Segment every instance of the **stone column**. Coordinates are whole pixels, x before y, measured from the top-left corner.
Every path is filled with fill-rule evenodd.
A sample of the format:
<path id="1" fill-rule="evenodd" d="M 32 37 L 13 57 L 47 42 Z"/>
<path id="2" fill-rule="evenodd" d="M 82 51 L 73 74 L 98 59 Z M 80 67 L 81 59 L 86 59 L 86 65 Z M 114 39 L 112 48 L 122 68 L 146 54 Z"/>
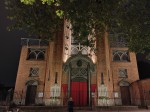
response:
<path id="1" fill-rule="evenodd" d="M 88 64 L 88 93 L 89 103 L 89 107 L 91 104 L 91 77 L 90 68 Z"/>
<path id="2" fill-rule="evenodd" d="M 70 82 L 71 78 L 71 69 L 69 65 L 68 76 L 68 99 L 70 96 L 70 84 L 71 80 Z"/>

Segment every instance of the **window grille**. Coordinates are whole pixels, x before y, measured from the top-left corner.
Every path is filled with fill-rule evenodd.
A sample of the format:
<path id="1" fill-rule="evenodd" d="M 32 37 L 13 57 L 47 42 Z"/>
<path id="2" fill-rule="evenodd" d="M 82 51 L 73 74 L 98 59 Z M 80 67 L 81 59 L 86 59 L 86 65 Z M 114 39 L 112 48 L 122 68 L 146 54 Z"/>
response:
<path id="1" fill-rule="evenodd" d="M 129 55 L 128 51 L 121 51 L 115 50 L 117 51 L 113 51 L 113 61 L 129 61 Z"/>
<path id="2" fill-rule="evenodd" d="M 28 51 L 28 55 L 27 60 L 44 60 L 45 58 L 45 49 L 35 49 L 29 48 Z"/>
<path id="3" fill-rule="evenodd" d="M 29 76 L 38 76 L 39 70 L 39 68 L 35 67 L 36 68 L 31 67 L 33 68 L 30 68 L 30 72 Z"/>
<path id="4" fill-rule="evenodd" d="M 121 68 L 119 70 L 119 77 L 122 78 L 127 78 L 127 69 Z"/>

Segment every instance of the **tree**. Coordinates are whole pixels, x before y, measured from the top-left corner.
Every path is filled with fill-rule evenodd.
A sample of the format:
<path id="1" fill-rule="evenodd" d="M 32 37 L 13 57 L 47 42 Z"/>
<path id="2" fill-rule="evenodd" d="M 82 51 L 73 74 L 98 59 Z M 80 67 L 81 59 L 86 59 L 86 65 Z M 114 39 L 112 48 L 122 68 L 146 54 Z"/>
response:
<path id="1" fill-rule="evenodd" d="M 39 0 L 19 0 L 23 3 L 27 5 L 27 7 L 31 7 L 36 5 L 41 1 L 41 5 L 38 7 L 44 7 L 42 6 L 48 7 L 50 11 L 53 10 L 53 12 L 51 16 L 57 17 L 56 21 L 60 20 L 58 18 L 64 17 L 70 21 L 72 25 L 73 36 L 80 41 L 84 40 L 86 39 L 88 35 L 92 35 L 94 37 L 99 37 L 105 32 L 111 32 L 114 34 L 118 33 L 122 33 L 124 38 L 126 39 L 128 44 L 129 50 L 133 51 L 137 53 L 140 52 L 145 53 L 145 51 L 150 50 L 150 28 L 149 30 L 150 22 L 150 11 L 149 13 L 150 7 L 150 1 L 148 0 L 96 0 Z M 51 23 L 52 25 L 49 29 L 55 24 Z M 150 57 L 150 53 L 146 55 Z M 48 9 L 44 11 L 46 12 Z M 44 16 L 43 18 L 40 19 L 44 19 Z M 48 21 L 43 21 L 46 22 Z"/>
<path id="2" fill-rule="evenodd" d="M 54 11 L 56 11 L 55 7 L 49 5 L 43 4 L 39 1 L 41 0 L 36 0 L 34 4 L 32 5 L 26 5 L 20 2 L 20 0 L 6 0 L 5 5 L 6 3 L 6 7 L 11 13 L 12 14 L 7 17 L 10 19 L 15 21 L 13 25 L 9 26 L 8 29 L 9 30 L 15 29 L 24 30 L 31 36 L 38 37 L 36 38 L 41 38 L 52 39 L 53 35 L 54 34 L 58 31 L 63 23 L 62 19 L 55 14 L 56 12 Z"/>

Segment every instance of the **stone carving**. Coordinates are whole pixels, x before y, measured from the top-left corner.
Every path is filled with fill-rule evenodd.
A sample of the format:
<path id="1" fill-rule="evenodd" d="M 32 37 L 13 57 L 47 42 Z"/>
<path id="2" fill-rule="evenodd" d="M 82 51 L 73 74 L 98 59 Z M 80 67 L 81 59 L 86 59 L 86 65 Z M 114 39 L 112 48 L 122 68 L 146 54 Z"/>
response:
<path id="1" fill-rule="evenodd" d="M 119 77 L 123 78 L 127 78 L 127 69 L 121 68 L 119 70 Z"/>
<path id="2" fill-rule="evenodd" d="M 79 77 L 83 77 L 83 78 L 87 79 L 87 69 L 85 68 L 86 69 L 82 68 L 73 68 L 72 71 L 71 79 Z"/>
<path id="3" fill-rule="evenodd" d="M 30 75 L 28 76 L 38 76 L 39 70 L 39 68 L 37 67 L 34 67 L 30 68 Z"/>
<path id="4" fill-rule="evenodd" d="M 129 86 L 131 84 L 129 82 L 125 80 L 122 80 L 119 82 L 119 86 Z"/>
<path id="5" fill-rule="evenodd" d="M 101 106 L 107 106 L 109 101 L 107 87 L 103 84 L 101 84 L 98 88 L 98 105 Z"/>
<path id="6" fill-rule="evenodd" d="M 61 101 L 61 97 L 60 99 L 61 96 L 61 92 L 60 87 L 59 85 L 55 83 L 51 88 L 50 91 L 50 105 L 60 105 Z"/>

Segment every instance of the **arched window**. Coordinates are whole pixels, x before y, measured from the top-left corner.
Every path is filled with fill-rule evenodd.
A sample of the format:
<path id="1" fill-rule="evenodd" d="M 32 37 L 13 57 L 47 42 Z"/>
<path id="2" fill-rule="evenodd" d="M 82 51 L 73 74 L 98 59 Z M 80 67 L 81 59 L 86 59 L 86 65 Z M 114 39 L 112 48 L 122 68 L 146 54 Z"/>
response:
<path id="1" fill-rule="evenodd" d="M 31 85 L 38 86 L 39 85 L 39 81 L 37 80 L 28 80 L 26 83 L 27 86 Z"/>
<path id="2" fill-rule="evenodd" d="M 82 54 L 84 55 L 88 55 L 88 50 L 85 48 L 84 47 L 81 51 Z"/>
<path id="3" fill-rule="evenodd" d="M 45 49 L 35 49 L 29 48 L 28 51 L 28 55 L 27 60 L 44 60 L 45 58 Z"/>
<path id="4" fill-rule="evenodd" d="M 28 55 L 28 59 L 27 57 L 28 60 L 32 60 L 36 59 L 36 53 L 34 52 L 30 52 Z"/>
<path id="5" fill-rule="evenodd" d="M 113 57 L 113 61 L 120 61 L 120 56 L 117 54 L 116 53 Z"/>
<path id="6" fill-rule="evenodd" d="M 37 60 L 44 60 L 45 56 L 44 55 L 44 51 L 43 53 L 42 51 L 38 53 L 37 56 Z"/>
<path id="7" fill-rule="evenodd" d="M 78 50 L 76 47 L 72 47 L 71 50 L 71 55 L 78 54 L 79 51 Z"/>
<path id="8" fill-rule="evenodd" d="M 127 54 L 122 54 L 121 59 L 123 61 L 129 61 L 129 58 Z"/>
<path id="9" fill-rule="evenodd" d="M 114 51 L 113 52 L 113 61 L 129 61 L 129 58 L 128 51 L 124 51 L 116 50 Z"/>
<path id="10" fill-rule="evenodd" d="M 130 84 L 128 81 L 122 80 L 120 81 L 119 82 L 119 86 L 129 86 Z"/>

